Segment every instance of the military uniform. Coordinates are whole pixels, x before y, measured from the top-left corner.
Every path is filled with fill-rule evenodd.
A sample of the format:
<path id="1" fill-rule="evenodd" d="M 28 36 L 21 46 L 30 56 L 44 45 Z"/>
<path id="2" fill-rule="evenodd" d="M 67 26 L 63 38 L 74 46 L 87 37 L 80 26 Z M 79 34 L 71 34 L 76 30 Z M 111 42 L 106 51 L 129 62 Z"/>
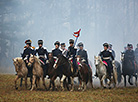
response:
<path id="1" fill-rule="evenodd" d="M 35 47 L 31 46 L 31 40 L 26 40 L 25 43 L 29 45 L 29 47 L 25 46 L 24 49 L 22 56 L 23 60 L 24 60 L 28 69 L 28 76 L 32 76 L 32 67 L 29 67 L 28 64 L 30 56 L 30 54 L 34 55 L 35 53 Z"/>
<path id="2" fill-rule="evenodd" d="M 132 64 L 133 65 L 133 69 L 135 69 L 135 63 L 134 65 L 135 61 L 134 63 L 135 59 L 134 51 L 132 50 L 126 50 L 124 57 L 124 63 L 128 63 L 129 60 Z"/>
<path id="3" fill-rule="evenodd" d="M 79 55 L 80 55 L 82 60 L 84 60 L 84 63 L 88 64 L 88 60 L 87 51 L 85 50 L 80 50 L 76 53 Z"/>
<path id="4" fill-rule="evenodd" d="M 59 56 L 57 55 L 62 55 L 62 51 L 58 48 L 56 48 L 52 50 L 53 57 L 56 58 Z M 60 46 L 60 42 L 58 41 L 57 41 L 53 44 L 56 45 Z"/>
<path id="5" fill-rule="evenodd" d="M 69 46 L 68 48 L 67 57 L 70 61 L 71 58 L 73 61 L 73 67 L 75 68 L 75 72 L 76 72 L 76 68 L 77 70 L 78 68 L 76 61 L 76 58 L 75 57 L 77 52 L 77 48 L 76 48 L 73 46 Z M 69 40 L 70 45 L 71 43 L 74 44 L 74 40 L 72 39 Z"/>
<path id="6" fill-rule="evenodd" d="M 113 68 L 112 63 L 113 62 L 109 59 L 112 58 L 113 61 L 114 59 L 114 58 L 112 54 L 111 50 L 104 50 L 100 52 L 99 56 L 101 56 L 103 62 L 104 60 L 106 62 L 108 66 L 107 67 L 107 71 L 110 77 L 111 77 L 111 73 Z"/>

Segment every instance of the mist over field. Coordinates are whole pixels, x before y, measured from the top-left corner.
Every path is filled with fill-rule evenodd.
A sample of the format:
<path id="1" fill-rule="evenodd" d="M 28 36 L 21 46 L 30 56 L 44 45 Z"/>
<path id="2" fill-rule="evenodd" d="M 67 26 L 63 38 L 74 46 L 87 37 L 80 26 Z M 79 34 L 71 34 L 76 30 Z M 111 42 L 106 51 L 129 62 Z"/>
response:
<path id="1" fill-rule="evenodd" d="M 89 59 L 93 64 L 94 55 L 98 55 L 98 54 L 103 48 L 102 44 L 105 42 L 111 43 L 116 53 L 116 60 L 120 61 L 120 52 L 124 50 L 123 48 L 128 44 L 126 43 L 132 43 L 135 49 L 136 45 L 138 42 L 138 0 L 0 0 L 0 73 L 14 73 L 14 67 L 12 63 L 12 58 L 21 56 L 20 53 L 22 53 L 24 48 L 26 39 L 31 39 L 33 43 L 31 45 L 37 47 L 37 42 L 40 38 L 44 40 L 44 46 L 47 47 L 47 50 L 50 51 L 54 48 L 54 42 L 56 41 L 65 42 L 68 47 L 68 42 L 70 38 L 76 38 L 72 35 L 74 31 L 78 31 L 81 27 L 81 34 L 77 42 L 83 42 L 86 50 L 87 48 Z M 94 63 L 93 65 L 93 71 L 95 70 Z"/>

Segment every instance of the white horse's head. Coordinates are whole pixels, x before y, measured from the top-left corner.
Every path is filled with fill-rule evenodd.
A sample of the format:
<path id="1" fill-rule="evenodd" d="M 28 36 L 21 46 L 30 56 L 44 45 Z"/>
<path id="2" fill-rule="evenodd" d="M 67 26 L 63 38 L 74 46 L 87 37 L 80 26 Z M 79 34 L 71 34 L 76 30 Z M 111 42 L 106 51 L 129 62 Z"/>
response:
<path id="1" fill-rule="evenodd" d="M 102 61 L 100 56 L 94 56 L 94 62 L 95 66 L 98 66 Z"/>
<path id="2" fill-rule="evenodd" d="M 16 58 L 11 59 L 13 60 L 13 63 L 15 67 L 16 72 L 18 72 L 19 68 L 23 62 L 22 59 L 23 58 L 18 57 Z"/>
<path id="3" fill-rule="evenodd" d="M 124 61 L 124 54 L 125 53 L 121 52 L 121 57 L 120 58 L 121 62 Z"/>

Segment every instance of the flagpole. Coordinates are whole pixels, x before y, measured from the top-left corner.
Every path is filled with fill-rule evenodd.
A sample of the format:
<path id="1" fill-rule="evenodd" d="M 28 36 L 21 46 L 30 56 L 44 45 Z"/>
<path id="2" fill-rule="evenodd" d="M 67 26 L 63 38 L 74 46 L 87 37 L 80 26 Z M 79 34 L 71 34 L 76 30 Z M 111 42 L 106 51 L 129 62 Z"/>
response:
<path id="1" fill-rule="evenodd" d="M 77 42 L 78 38 L 77 36 L 74 43 L 74 48 Z"/>

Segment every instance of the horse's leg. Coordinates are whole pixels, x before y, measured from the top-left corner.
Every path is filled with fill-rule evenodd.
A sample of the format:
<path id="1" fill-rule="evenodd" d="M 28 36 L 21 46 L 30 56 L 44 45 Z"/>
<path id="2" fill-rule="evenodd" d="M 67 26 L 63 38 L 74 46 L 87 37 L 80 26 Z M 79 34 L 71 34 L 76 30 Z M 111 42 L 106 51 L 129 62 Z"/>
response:
<path id="1" fill-rule="evenodd" d="M 74 91 L 74 79 L 75 78 L 71 77 L 71 83 L 72 89 L 69 91 Z"/>
<path id="2" fill-rule="evenodd" d="M 25 86 L 27 90 L 27 75 L 25 78 Z"/>
<path id="3" fill-rule="evenodd" d="M 53 92 L 55 89 L 55 85 L 54 81 L 56 78 L 56 76 L 53 76 L 51 79 L 51 84 L 53 85 L 52 90 Z"/>
<path id="4" fill-rule="evenodd" d="M 126 75 L 122 75 L 124 76 L 124 85 L 126 88 Z"/>
<path id="5" fill-rule="evenodd" d="M 84 81 L 82 81 L 83 89 L 82 91 L 85 91 L 87 87 L 86 82 Z"/>
<path id="6" fill-rule="evenodd" d="M 90 80 L 91 87 L 94 88 L 93 84 L 93 80 L 91 75 L 89 80 Z"/>
<path id="7" fill-rule="evenodd" d="M 16 76 L 15 81 L 15 89 L 17 90 L 18 89 L 17 85 L 17 81 L 19 78 L 19 76 Z"/>
<path id="8" fill-rule="evenodd" d="M 47 89 L 45 82 L 45 79 L 46 78 L 42 77 L 43 85 L 45 89 L 46 91 Z"/>
<path id="9" fill-rule="evenodd" d="M 67 76 L 63 75 L 60 82 L 61 82 L 60 84 L 61 86 L 63 92 L 64 90 L 63 82 L 66 77 Z"/>
<path id="10" fill-rule="evenodd" d="M 23 78 L 21 78 L 20 83 L 20 87 L 22 87 L 22 84 Z"/>
<path id="11" fill-rule="evenodd" d="M 101 85 L 104 89 L 105 87 L 105 85 L 103 83 L 104 79 L 105 81 L 106 75 L 104 75 L 100 78 L 101 82 Z"/>
<path id="12" fill-rule="evenodd" d="M 130 85 L 134 85 L 133 84 L 131 81 L 132 76 L 130 74 L 129 77 L 128 81 Z"/>
<path id="13" fill-rule="evenodd" d="M 36 78 L 36 77 L 37 76 L 33 75 L 32 82 L 32 86 L 31 90 L 32 92 L 35 86 Z"/>
<path id="14" fill-rule="evenodd" d="M 81 90 L 82 88 L 82 81 L 79 77 L 79 86 L 78 90 Z"/>
<path id="15" fill-rule="evenodd" d="M 32 76 L 30 76 L 30 80 L 31 84 L 30 90 L 32 87 Z"/>
<path id="16" fill-rule="evenodd" d="M 137 87 L 137 75 L 136 74 L 134 75 L 135 79 L 135 84 Z"/>

